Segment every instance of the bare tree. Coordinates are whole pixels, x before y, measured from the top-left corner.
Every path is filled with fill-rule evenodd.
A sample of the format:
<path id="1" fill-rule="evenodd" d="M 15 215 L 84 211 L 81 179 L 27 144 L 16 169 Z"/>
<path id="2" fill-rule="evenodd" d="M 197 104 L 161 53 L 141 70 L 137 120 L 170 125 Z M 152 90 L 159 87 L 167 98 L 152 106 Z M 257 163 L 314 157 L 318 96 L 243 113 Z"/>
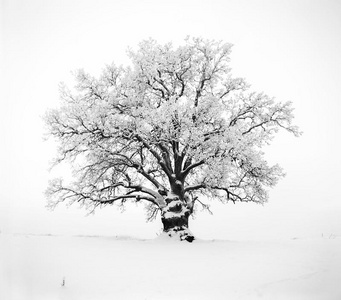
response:
<path id="1" fill-rule="evenodd" d="M 224 202 L 235 201 L 264 203 L 268 198 L 266 187 L 273 187 L 283 174 L 279 165 L 269 166 L 265 160 L 261 147 L 270 143 L 275 133 L 282 128 L 298 136 L 298 128 L 291 124 L 293 118 L 291 102 L 278 103 L 263 93 L 250 92 L 244 79 L 232 77 L 229 65 L 230 44 L 196 38 L 185 40 L 184 45 L 174 49 L 171 43 L 162 45 L 151 39 L 141 42 L 137 51 L 129 51 L 132 64 L 128 67 L 107 66 L 98 79 L 80 70 L 76 75 L 77 84 L 73 90 L 61 86 L 61 108 L 49 110 L 45 118 L 49 134 L 59 142 L 58 156 L 55 162 L 72 161 L 75 181 L 65 185 L 61 179 L 51 181 L 47 193 L 52 207 L 64 201 L 81 203 L 92 210 L 98 207 L 118 203 L 122 206 L 128 200 L 145 202 L 149 218 L 155 218 L 160 211 L 165 232 L 170 236 L 176 236 L 183 240 L 192 241 L 194 237 L 188 228 L 188 219 L 197 204 L 209 209 L 204 202 L 210 197 Z"/>

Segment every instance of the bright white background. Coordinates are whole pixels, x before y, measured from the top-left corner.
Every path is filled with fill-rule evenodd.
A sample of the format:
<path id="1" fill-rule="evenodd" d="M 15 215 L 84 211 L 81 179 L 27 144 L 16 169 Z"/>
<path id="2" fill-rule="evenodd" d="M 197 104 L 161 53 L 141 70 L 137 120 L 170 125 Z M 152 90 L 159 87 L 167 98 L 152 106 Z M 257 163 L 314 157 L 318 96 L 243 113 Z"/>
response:
<path id="1" fill-rule="evenodd" d="M 160 221 L 146 224 L 142 207 L 129 207 L 124 215 L 112 207 L 108 207 L 87 218 L 87 212 L 74 207 L 67 209 L 62 205 L 53 212 L 46 211 L 44 193 L 48 181 L 54 174 L 48 172 L 49 162 L 54 156 L 55 144 L 43 141 L 44 127 L 41 117 L 47 109 L 58 105 L 58 83 L 62 81 L 71 82 L 71 71 L 81 68 L 96 75 L 107 62 L 126 63 L 126 50 L 128 46 L 135 47 L 140 40 L 152 37 L 162 42 L 180 43 L 187 35 L 223 40 L 234 44 L 231 63 L 234 75 L 245 77 L 255 90 L 265 92 L 279 101 L 292 101 L 295 108 L 296 122 L 304 133 L 302 137 L 298 138 L 282 132 L 267 151 L 270 163 L 280 163 L 288 175 L 271 191 L 269 203 L 262 206 L 251 204 L 213 205 L 214 216 L 201 212 L 191 223 L 191 228 L 198 237 L 209 238 L 240 239 L 341 235 L 341 194 L 340 190 L 341 150 L 340 138 L 341 120 L 340 116 L 341 106 L 341 1 L 287 0 L 248 1 L 244 0 L 222 1 L 177 0 L 165 1 L 45 0 L 1 0 L 1 45 L 0 160 L 0 230 L 4 233 L 31 233 L 113 235 L 125 234 L 142 237 L 155 237 L 161 227 Z"/>

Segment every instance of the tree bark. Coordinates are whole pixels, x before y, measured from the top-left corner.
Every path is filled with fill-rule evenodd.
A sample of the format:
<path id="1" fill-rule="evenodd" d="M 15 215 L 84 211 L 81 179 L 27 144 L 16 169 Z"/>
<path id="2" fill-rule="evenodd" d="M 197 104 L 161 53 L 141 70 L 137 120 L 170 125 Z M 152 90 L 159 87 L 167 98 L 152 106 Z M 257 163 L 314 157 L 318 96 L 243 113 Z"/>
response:
<path id="1" fill-rule="evenodd" d="M 182 241 L 187 240 L 185 241 L 192 242 L 195 238 L 191 232 L 188 228 L 188 220 L 191 213 L 191 209 L 187 206 L 185 202 L 181 201 L 177 195 L 173 194 L 169 194 L 165 199 L 167 205 L 162 208 L 161 214 L 161 218 L 163 225 L 163 232 L 167 234 L 169 237 L 173 237 L 178 238 Z"/>

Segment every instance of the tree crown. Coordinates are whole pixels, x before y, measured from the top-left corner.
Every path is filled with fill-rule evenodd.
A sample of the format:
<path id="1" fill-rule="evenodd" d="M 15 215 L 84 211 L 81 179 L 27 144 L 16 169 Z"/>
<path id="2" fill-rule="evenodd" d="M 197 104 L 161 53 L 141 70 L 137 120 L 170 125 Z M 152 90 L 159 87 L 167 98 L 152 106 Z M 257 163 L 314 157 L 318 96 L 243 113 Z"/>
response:
<path id="1" fill-rule="evenodd" d="M 301 133 L 292 123 L 293 109 L 290 102 L 280 103 L 262 93 L 252 92 L 244 79 L 233 77 L 229 65 L 231 44 L 189 37 L 183 45 L 176 48 L 170 43 L 162 45 L 151 39 L 141 42 L 137 51 L 129 51 L 132 66 L 124 67 L 113 64 L 106 66 L 98 79 L 80 69 L 76 75 L 77 84 L 73 90 L 61 85 L 62 107 L 48 111 L 45 118 L 49 134 L 59 141 L 57 163 L 69 159 L 75 165 L 75 181 L 66 186 L 61 179 L 52 180 L 48 189 L 52 207 L 62 201 L 79 202 L 92 209 L 117 202 L 123 204 L 127 199 L 147 201 L 150 215 L 167 204 L 164 199 L 173 194 L 189 205 L 193 205 L 202 195 L 224 201 L 249 201 L 263 203 L 269 198 L 266 188 L 274 186 L 283 173 L 279 165 L 269 166 L 261 149 L 265 144 L 269 144 L 278 129 L 283 128 L 297 136 Z"/>

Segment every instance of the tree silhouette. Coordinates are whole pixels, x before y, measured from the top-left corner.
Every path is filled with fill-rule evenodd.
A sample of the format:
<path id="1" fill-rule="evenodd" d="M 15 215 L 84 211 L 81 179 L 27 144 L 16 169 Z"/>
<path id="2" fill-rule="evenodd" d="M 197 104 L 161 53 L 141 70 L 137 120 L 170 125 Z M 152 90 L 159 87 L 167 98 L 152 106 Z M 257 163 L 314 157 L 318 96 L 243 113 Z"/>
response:
<path id="1" fill-rule="evenodd" d="M 49 134 L 59 142 L 58 156 L 54 162 L 70 161 L 74 168 L 74 181 L 65 185 L 61 179 L 51 181 L 47 191 L 50 207 L 64 201 L 71 203 L 78 202 L 92 210 L 100 206 L 118 203 L 123 206 L 127 200 L 145 201 L 149 218 L 155 218 L 160 211 L 165 232 L 170 236 L 176 236 L 183 240 L 192 241 L 194 237 L 188 228 L 188 219 L 197 204 L 208 207 L 204 200 L 211 197 L 221 201 L 264 202 L 268 200 L 267 187 L 273 187 L 284 174 L 278 165 L 268 166 L 261 148 L 270 143 L 275 133 L 282 128 L 298 136 L 298 128 L 291 124 L 293 117 L 291 102 L 278 103 L 263 93 L 252 92 L 244 79 L 232 77 L 229 65 L 231 44 L 189 37 L 182 46 L 174 48 L 171 43 L 162 45 L 151 39 L 141 42 L 137 51 L 129 51 L 132 64 L 126 67 L 107 65 L 98 79 L 80 70 L 76 75 L 77 84 L 73 90 L 61 85 L 62 107 L 47 112 L 45 118 Z"/>

